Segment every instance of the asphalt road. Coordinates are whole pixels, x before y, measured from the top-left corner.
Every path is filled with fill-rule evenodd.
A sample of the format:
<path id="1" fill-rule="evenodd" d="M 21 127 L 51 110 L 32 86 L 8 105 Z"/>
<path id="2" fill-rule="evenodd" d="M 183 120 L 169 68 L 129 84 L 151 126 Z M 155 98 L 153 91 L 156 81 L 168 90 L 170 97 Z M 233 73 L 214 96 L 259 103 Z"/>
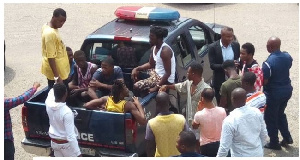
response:
<path id="1" fill-rule="evenodd" d="M 79 49 L 84 39 L 87 35 L 114 18 L 114 12 L 117 7 L 128 4 L 4 4 L 4 34 L 6 45 L 6 67 L 4 81 L 4 97 L 12 97 L 20 95 L 37 81 L 41 83 L 41 89 L 47 85 L 46 78 L 40 73 L 41 59 L 41 28 L 43 24 L 50 21 L 54 9 L 60 7 L 65 9 L 67 13 L 67 20 L 64 26 L 59 30 L 65 44 L 71 47 L 75 51 Z M 265 156 L 286 157 L 299 157 L 299 101 L 298 96 L 299 88 L 298 84 L 299 78 L 299 21 L 299 6 L 296 4 L 204 4 L 129 4 L 131 5 L 156 6 L 178 9 L 182 17 L 190 17 L 206 22 L 214 22 L 233 27 L 236 36 L 241 44 L 248 42 L 253 43 L 256 49 L 255 58 L 260 64 L 266 59 L 269 54 L 266 50 L 266 43 L 269 37 L 274 35 L 280 37 L 282 41 L 282 50 L 289 52 L 294 59 L 292 67 L 290 71 L 290 75 L 294 89 L 292 98 L 290 99 L 286 112 L 288 118 L 290 131 L 294 139 L 294 144 L 288 148 L 281 151 L 272 151 L 265 148 Z M 21 123 L 21 106 L 10 111 L 12 118 L 16 152 L 15 157 L 16 160 L 29 160 L 36 155 L 26 153 L 21 146 L 21 140 L 25 137 Z"/>

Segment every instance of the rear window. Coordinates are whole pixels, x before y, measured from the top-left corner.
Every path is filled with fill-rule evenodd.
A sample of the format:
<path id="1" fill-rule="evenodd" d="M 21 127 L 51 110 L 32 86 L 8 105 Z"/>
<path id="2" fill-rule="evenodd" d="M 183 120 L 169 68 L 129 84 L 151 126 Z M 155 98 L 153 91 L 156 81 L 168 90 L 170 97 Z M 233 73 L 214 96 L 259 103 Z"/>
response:
<path id="1" fill-rule="evenodd" d="M 83 49 L 87 56 L 88 60 L 98 65 L 100 65 L 103 60 L 108 57 L 112 57 L 115 61 L 115 65 L 119 66 L 122 68 L 133 68 L 140 65 L 144 64 L 148 62 L 151 50 L 150 44 L 148 43 L 120 41 L 103 41 L 101 42 L 92 42 L 86 45 Z"/>

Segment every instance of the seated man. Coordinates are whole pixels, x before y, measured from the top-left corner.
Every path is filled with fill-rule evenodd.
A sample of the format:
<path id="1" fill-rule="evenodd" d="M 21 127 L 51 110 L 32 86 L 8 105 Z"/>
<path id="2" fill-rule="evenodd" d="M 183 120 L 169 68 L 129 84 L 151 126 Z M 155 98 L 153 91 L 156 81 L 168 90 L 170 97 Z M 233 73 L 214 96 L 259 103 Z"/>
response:
<path id="1" fill-rule="evenodd" d="M 195 136 L 193 132 L 191 131 L 181 131 L 178 138 L 176 146 L 177 149 L 181 154 L 177 156 L 173 156 L 176 157 L 204 157 L 204 156 L 195 152 L 196 148 L 196 145 L 197 141 Z"/>
<path id="2" fill-rule="evenodd" d="M 132 79 L 136 82 L 134 85 L 134 91 L 138 90 L 139 91 L 143 91 L 148 90 L 149 92 L 153 92 L 158 91 L 159 87 L 163 85 L 164 84 L 170 84 L 174 83 L 175 77 L 175 69 L 176 65 L 175 60 L 174 53 L 170 46 L 167 44 L 163 42 L 163 38 L 167 36 L 169 31 L 165 28 L 159 27 L 151 27 L 149 37 L 151 46 L 153 46 L 152 49 L 152 54 L 150 54 L 149 62 L 137 67 L 132 70 Z M 145 70 L 149 70 L 150 68 L 151 70 L 147 72 L 150 77 L 146 79 L 138 81 L 138 72 L 141 71 Z"/>
<path id="3" fill-rule="evenodd" d="M 111 88 L 112 90 L 112 85 L 115 80 L 123 80 L 124 82 L 123 75 L 121 68 L 117 66 L 114 66 L 114 60 L 110 57 L 109 57 L 104 60 L 103 60 L 101 64 L 101 68 L 97 69 L 93 76 L 92 80 L 90 82 L 90 86 L 87 93 L 92 99 L 97 99 L 100 97 L 109 95 Z M 97 90 L 97 94 L 96 92 Z"/>
<path id="4" fill-rule="evenodd" d="M 130 112 L 139 124 L 144 125 L 148 122 L 145 118 L 145 114 L 143 108 L 139 102 L 137 97 L 133 97 L 133 102 L 124 100 L 124 98 L 129 96 L 129 91 L 128 89 L 122 80 L 116 80 L 112 86 L 112 89 L 111 96 L 107 96 L 99 98 L 100 99 L 95 99 L 85 104 L 84 107 L 88 108 L 89 109 L 93 109 L 106 110 L 106 111 L 122 113 Z"/>
<path id="5" fill-rule="evenodd" d="M 98 68 L 97 65 L 90 62 L 88 62 L 87 63 L 85 54 L 83 51 L 79 50 L 74 53 L 74 58 L 76 63 L 74 66 L 74 75 L 71 82 L 69 83 L 70 93 L 70 98 L 78 99 L 82 99 L 80 98 L 86 96 L 85 91 L 88 91 L 88 87 L 93 75 Z"/>
<path id="6" fill-rule="evenodd" d="M 73 78 L 74 74 L 74 68 L 75 62 L 73 56 L 74 58 L 73 53 L 73 52 L 71 48 L 67 46 L 66 49 L 68 55 L 70 67 L 70 72 L 68 78 L 68 82 L 71 82 Z"/>
<path id="7" fill-rule="evenodd" d="M 118 66 L 122 67 L 123 68 L 132 68 L 137 66 L 137 59 L 135 51 L 136 51 L 135 48 L 134 48 L 130 46 L 126 46 L 123 41 L 119 42 L 117 50 L 117 54 L 116 58 Z"/>

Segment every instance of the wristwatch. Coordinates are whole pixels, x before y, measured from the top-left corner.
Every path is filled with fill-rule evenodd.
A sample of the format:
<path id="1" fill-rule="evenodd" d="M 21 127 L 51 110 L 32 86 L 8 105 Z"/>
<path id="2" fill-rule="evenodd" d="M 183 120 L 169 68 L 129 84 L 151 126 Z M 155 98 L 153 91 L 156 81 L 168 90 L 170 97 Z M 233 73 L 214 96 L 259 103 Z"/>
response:
<path id="1" fill-rule="evenodd" d="M 54 79 L 56 82 L 59 78 L 60 77 L 54 77 Z"/>

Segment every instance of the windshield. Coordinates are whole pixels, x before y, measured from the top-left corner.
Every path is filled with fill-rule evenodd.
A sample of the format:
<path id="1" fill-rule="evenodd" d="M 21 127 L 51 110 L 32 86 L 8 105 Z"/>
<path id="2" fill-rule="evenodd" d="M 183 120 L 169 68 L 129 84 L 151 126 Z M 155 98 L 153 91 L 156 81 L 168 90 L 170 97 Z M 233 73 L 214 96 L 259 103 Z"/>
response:
<path id="1" fill-rule="evenodd" d="M 83 51 L 86 53 L 87 57 L 88 60 L 98 65 L 100 65 L 103 60 L 108 57 L 112 57 L 114 59 L 115 65 L 119 66 L 122 68 L 133 68 L 146 63 L 149 61 L 149 57 L 151 52 L 150 50 L 151 48 L 149 43 L 134 42 L 128 41 L 104 41 L 102 42 L 92 42 L 88 44 L 83 47 Z"/>

